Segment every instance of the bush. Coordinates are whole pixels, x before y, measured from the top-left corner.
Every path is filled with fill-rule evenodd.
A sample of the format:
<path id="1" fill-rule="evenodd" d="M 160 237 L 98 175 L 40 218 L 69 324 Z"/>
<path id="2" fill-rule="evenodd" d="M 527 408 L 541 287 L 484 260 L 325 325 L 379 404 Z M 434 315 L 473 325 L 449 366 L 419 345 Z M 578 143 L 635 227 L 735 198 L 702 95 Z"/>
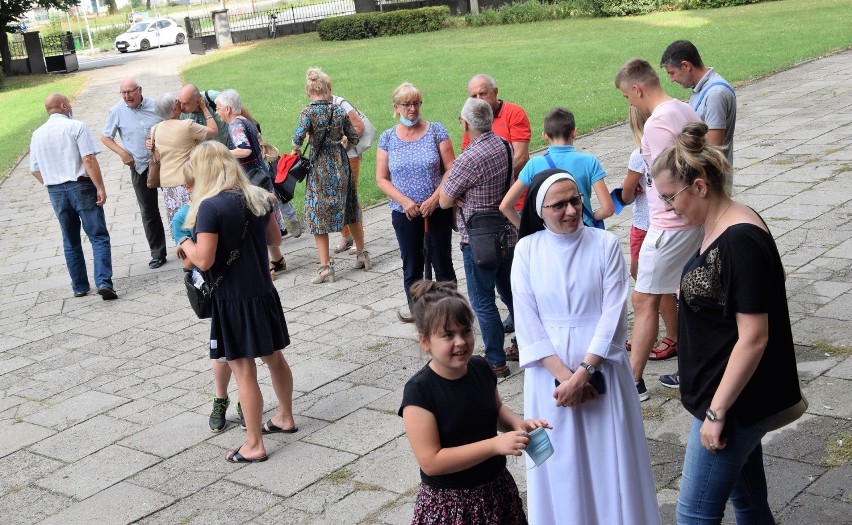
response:
<path id="1" fill-rule="evenodd" d="M 530 1 L 507 4 L 496 9 L 486 8 L 478 14 L 471 14 L 465 15 L 465 25 L 474 27 L 505 24 L 511 24 L 563 19 L 585 15 L 581 7 L 582 0 L 556 0 L 552 2 L 545 3 L 539 0 L 528 0 Z"/>
<path id="2" fill-rule="evenodd" d="M 325 41 L 336 40 L 352 40 L 435 31 L 442 29 L 448 25 L 450 14 L 449 6 L 437 6 L 410 10 L 403 10 L 381 13 L 368 13 L 339 17 L 327 18 L 319 23 L 317 29 L 320 39 Z"/>

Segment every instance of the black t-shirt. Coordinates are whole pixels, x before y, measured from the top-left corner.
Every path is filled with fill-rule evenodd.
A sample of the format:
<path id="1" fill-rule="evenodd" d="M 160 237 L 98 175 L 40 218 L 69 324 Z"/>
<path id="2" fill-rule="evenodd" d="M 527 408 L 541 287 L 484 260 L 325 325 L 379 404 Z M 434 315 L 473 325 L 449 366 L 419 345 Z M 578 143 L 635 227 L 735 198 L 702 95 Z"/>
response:
<path id="1" fill-rule="evenodd" d="M 793 341 L 786 295 L 784 269 L 772 235 L 752 224 L 736 224 L 724 231 L 703 253 L 697 254 L 686 265 L 682 276 L 679 304 L 679 365 L 681 400 L 686 409 L 696 417 L 703 419 L 721 380 L 738 336 L 736 314 L 768 313 L 768 342 L 757 368 L 727 414 L 746 426 L 797 403 L 800 396 Z"/>
<path id="2" fill-rule="evenodd" d="M 432 413 L 436 417 L 441 447 L 446 448 L 464 445 L 496 437 L 498 408 L 496 398 L 496 377 L 485 359 L 476 355 L 469 361 L 467 375 L 457 380 L 445 379 L 433 371 L 427 364 L 406 383 L 401 406 L 398 413 L 401 417 L 404 408 L 409 405 L 418 406 Z M 468 489 L 493 481 L 504 471 L 506 463 L 505 455 L 492 457 L 466 470 L 446 475 L 428 476 L 421 470 L 421 482 L 434 487 L 450 489 Z"/>

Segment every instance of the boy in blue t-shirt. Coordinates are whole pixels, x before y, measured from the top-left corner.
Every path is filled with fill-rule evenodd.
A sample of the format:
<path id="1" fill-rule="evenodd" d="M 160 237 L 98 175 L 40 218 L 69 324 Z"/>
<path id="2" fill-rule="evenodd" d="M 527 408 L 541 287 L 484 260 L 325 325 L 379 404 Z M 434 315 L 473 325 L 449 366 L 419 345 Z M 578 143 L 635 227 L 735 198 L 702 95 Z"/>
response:
<path id="1" fill-rule="evenodd" d="M 606 174 L 597 158 L 591 155 L 578 152 L 573 145 L 576 135 L 575 115 L 567 109 L 559 107 L 550 110 L 544 120 L 543 138 L 550 144 L 546 155 L 532 157 L 521 171 L 516 182 L 510 188 L 500 205 L 500 210 L 516 227 L 520 227 L 520 216 L 515 207 L 515 203 L 530 184 L 536 174 L 552 167 L 563 169 L 572 175 L 584 200 L 583 206 L 591 212 L 591 194 L 593 189 L 601 208 L 593 211 L 594 220 L 602 220 L 613 215 L 614 205 L 604 180 Z M 583 220 L 587 226 L 591 226 L 589 218 L 584 214 Z"/>

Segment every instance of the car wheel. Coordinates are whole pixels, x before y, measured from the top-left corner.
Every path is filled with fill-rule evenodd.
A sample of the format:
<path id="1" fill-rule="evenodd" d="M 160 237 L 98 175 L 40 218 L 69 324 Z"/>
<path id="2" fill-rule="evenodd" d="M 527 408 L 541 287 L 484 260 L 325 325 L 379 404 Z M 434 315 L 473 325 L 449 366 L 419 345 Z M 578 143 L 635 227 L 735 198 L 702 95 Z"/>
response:
<path id="1" fill-rule="evenodd" d="M 176 44 L 178 44 L 179 45 L 184 43 L 185 41 L 185 36 L 183 33 L 179 33 L 176 38 Z"/>
<path id="2" fill-rule="evenodd" d="M 142 40 L 140 44 L 140 49 L 143 51 L 149 50 L 150 48 L 150 44 L 148 40 Z"/>

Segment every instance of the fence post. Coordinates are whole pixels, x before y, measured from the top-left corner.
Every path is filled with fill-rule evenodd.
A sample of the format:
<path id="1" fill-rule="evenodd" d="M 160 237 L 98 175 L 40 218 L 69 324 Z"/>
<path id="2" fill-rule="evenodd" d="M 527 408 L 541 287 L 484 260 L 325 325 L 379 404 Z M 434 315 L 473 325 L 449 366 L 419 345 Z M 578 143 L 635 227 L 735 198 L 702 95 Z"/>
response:
<path id="1" fill-rule="evenodd" d="M 47 73 L 46 65 L 40 37 L 38 31 L 23 33 L 24 44 L 27 54 L 27 60 L 29 65 L 30 73 L 35 74 L 42 74 Z"/>
<path id="2" fill-rule="evenodd" d="M 213 22 L 218 48 L 226 48 L 232 46 L 233 42 L 228 17 L 228 11 L 227 9 L 212 11 Z"/>

